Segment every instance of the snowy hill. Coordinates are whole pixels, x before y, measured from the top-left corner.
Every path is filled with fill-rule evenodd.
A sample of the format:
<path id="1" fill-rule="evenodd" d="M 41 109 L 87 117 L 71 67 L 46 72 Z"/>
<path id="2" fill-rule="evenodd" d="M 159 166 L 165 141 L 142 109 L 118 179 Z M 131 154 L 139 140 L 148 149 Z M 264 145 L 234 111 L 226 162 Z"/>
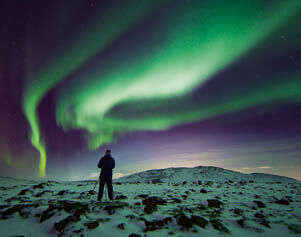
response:
<path id="1" fill-rule="evenodd" d="M 191 168 L 175 168 L 157 169 L 149 170 L 138 173 L 133 174 L 116 179 L 115 181 L 120 182 L 139 182 L 143 183 L 158 182 L 162 182 L 175 183 L 205 181 L 225 182 L 230 180 L 233 181 L 243 181 L 250 182 L 248 181 L 265 182 L 278 182 L 299 183 L 300 181 L 291 178 L 280 176 L 268 174 L 259 173 L 245 174 L 221 168 L 209 166 L 199 166 Z"/>
<path id="2" fill-rule="evenodd" d="M 116 180 L 114 185 L 114 201 L 106 201 L 105 196 L 101 202 L 97 202 L 97 188 L 93 191 L 95 181 L 62 182 L 42 180 L 29 180 L 4 177 L 0 177 L 0 237 L 27 236 L 37 237 L 52 236 L 74 236 L 135 237 L 190 236 L 194 237 L 203 236 L 217 237 L 224 235 L 237 237 L 270 236 L 294 237 L 301 234 L 301 185 L 300 181 L 284 177 L 265 174 L 245 174 L 215 167 L 196 167 L 194 168 L 173 168 L 157 170 L 151 170 L 135 174 Z"/>

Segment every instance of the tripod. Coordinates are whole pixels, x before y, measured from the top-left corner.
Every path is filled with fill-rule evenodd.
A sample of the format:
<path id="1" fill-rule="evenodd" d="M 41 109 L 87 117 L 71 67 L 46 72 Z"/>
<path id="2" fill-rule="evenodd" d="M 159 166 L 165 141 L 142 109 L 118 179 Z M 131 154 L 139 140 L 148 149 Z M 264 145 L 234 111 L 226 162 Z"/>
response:
<path id="1" fill-rule="evenodd" d="M 99 181 L 99 177 L 98 179 L 94 186 L 93 191 L 95 191 L 96 185 L 97 185 Z"/>

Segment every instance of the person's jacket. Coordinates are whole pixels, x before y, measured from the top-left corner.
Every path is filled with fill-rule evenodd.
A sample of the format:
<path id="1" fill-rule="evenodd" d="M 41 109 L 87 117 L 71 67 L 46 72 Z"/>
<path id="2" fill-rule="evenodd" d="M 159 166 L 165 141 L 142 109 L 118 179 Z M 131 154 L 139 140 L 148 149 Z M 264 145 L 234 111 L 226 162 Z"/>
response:
<path id="1" fill-rule="evenodd" d="M 101 172 L 100 175 L 103 176 L 112 176 L 112 169 L 116 168 L 115 167 L 115 162 L 114 158 L 110 155 L 104 155 L 100 160 L 98 164 L 98 168 L 101 168 Z"/>

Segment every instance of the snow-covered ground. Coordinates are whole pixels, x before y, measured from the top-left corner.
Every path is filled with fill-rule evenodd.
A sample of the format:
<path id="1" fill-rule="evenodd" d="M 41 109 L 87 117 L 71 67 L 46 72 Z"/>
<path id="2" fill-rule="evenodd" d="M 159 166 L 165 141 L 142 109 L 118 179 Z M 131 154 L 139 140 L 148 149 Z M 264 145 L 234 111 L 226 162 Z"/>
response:
<path id="1" fill-rule="evenodd" d="M 214 167 L 197 167 L 193 168 L 173 168 L 147 171 L 125 177 L 115 180 L 114 189 L 115 201 L 105 202 L 96 202 L 97 194 L 92 191 L 96 181 L 61 182 L 51 181 L 38 181 L 24 180 L 5 177 L 0 177 L 0 236 L 102 236 L 107 237 L 130 236 L 208 236 L 212 237 L 223 235 L 244 237 L 249 236 L 297 236 L 301 234 L 301 182 L 293 179 L 265 174 L 245 174 Z"/>

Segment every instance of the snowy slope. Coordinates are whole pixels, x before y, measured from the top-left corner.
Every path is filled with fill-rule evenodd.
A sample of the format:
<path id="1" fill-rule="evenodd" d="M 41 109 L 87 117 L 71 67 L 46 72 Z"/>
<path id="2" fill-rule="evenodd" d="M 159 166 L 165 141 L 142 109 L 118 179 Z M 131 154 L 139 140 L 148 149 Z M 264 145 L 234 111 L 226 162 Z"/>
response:
<path id="1" fill-rule="evenodd" d="M 283 177 L 261 174 L 246 175 L 231 171 L 213 167 L 197 167 L 193 168 L 173 168 L 148 171 L 126 177 L 115 181 L 114 188 L 115 201 L 105 202 L 96 202 L 97 193 L 92 190 L 96 181 L 65 182 L 24 180 L 0 176 L 0 237 L 25 236 L 37 237 L 50 236 L 89 236 L 118 237 L 129 236 L 134 233 L 138 236 L 160 237 L 165 236 L 205 236 L 216 237 L 221 235 L 242 237 L 265 236 L 299 236 L 301 232 L 301 185 L 299 181 Z"/>
<path id="2" fill-rule="evenodd" d="M 117 179 L 115 181 L 122 182 L 136 182 L 138 181 L 144 183 L 161 180 L 162 182 L 179 183 L 185 182 L 203 181 L 207 181 L 224 182 L 229 180 L 236 181 L 248 181 L 252 180 L 258 182 L 284 182 L 295 183 L 301 182 L 294 179 L 286 177 L 267 174 L 260 173 L 246 174 L 225 169 L 216 167 L 208 166 L 199 166 L 192 168 L 178 168 L 156 169 L 150 170 L 134 174 Z"/>

